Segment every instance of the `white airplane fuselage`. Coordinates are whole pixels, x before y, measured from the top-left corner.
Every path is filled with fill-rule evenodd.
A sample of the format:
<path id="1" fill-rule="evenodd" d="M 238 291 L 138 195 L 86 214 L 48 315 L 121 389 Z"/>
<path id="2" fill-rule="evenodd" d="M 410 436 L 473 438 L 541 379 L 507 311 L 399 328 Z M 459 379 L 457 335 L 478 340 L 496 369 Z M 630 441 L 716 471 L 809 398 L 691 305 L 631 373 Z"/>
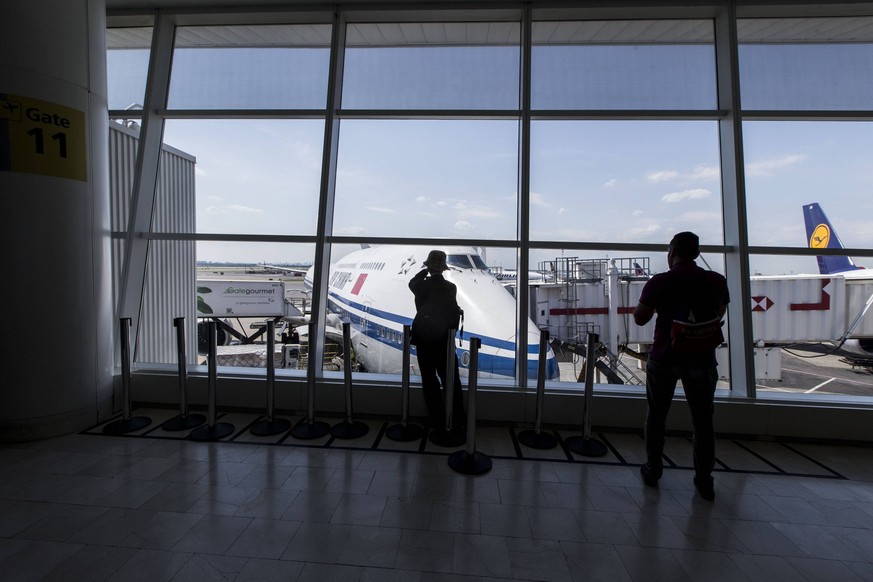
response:
<path id="1" fill-rule="evenodd" d="M 351 324 L 351 340 L 358 359 L 369 372 L 399 374 L 402 368 L 403 326 L 411 324 L 415 314 L 414 296 L 408 287 L 409 280 L 421 270 L 430 248 L 408 247 L 372 247 L 353 252 L 331 265 L 328 290 L 328 310 L 334 318 Z M 516 301 L 508 290 L 488 271 L 475 249 L 468 247 L 441 247 L 448 257 L 449 270 L 442 275 L 456 285 L 458 304 L 464 312 L 464 332 L 460 347 L 455 341 L 462 376 L 467 377 L 469 361 L 469 341 L 472 336 L 482 339 L 479 354 L 479 378 L 511 379 L 515 377 L 516 319 Z M 527 373 L 529 378 L 536 378 L 539 353 L 540 334 L 533 321 L 528 321 Z M 558 364 L 550 348 L 547 353 L 546 378 L 558 379 Z M 419 374 L 416 358 L 411 359 L 412 374 Z"/>

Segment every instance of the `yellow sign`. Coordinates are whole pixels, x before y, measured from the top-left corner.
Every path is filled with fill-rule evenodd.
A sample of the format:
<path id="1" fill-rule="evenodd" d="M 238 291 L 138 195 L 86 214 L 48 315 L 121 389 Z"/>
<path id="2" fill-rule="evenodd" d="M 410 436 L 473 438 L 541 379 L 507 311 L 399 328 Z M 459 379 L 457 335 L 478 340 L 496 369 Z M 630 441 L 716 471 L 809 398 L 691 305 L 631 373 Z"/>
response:
<path id="1" fill-rule="evenodd" d="M 41 100 L 0 93 L 0 171 L 21 172 L 87 181 L 85 114 L 81 111 Z"/>
<path id="2" fill-rule="evenodd" d="M 809 245 L 810 248 L 827 248 L 829 243 L 830 235 L 830 228 L 825 224 L 818 224 L 814 230 L 810 238 Z"/>

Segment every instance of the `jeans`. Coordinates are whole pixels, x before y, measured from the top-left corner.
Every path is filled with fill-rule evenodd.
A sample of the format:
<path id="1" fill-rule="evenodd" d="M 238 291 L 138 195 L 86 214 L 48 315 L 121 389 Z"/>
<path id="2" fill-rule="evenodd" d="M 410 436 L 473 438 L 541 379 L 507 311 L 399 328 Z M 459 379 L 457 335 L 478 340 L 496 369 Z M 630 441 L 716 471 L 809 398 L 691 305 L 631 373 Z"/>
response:
<path id="1" fill-rule="evenodd" d="M 646 367 L 646 389 L 648 408 L 645 426 L 645 435 L 647 463 L 656 476 L 660 477 L 663 469 L 663 453 L 665 441 L 665 424 L 677 383 L 681 379 L 686 398 L 690 411 L 693 428 L 693 454 L 695 474 L 700 478 L 709 479 L 714 468 L 715 456 L 715 437 L 713 425 L 713 401 L 718 376 L 716 366 L 697 367 L 665 364 L 649 360 Z"/>

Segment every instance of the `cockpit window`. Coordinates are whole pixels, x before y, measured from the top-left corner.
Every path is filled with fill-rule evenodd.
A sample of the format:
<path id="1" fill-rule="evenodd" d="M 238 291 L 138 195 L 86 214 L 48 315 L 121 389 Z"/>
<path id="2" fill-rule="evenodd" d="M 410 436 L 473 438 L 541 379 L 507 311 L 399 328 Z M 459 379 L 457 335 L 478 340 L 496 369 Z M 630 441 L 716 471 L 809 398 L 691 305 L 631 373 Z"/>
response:
<path id="1" fill-rule="evenodd" d="M 470 261 L 467 255 L 447 255 L 447 265 L 455 267 L 465 269 L 469 269 L 474 268 Z"/>
<path id="2" fill-rule="evenodd" d="M 487 270 L 488 268 L 484 261 L 483 261 L 479 255 L 471 255 L 471 258 L 476 269 Z"/>

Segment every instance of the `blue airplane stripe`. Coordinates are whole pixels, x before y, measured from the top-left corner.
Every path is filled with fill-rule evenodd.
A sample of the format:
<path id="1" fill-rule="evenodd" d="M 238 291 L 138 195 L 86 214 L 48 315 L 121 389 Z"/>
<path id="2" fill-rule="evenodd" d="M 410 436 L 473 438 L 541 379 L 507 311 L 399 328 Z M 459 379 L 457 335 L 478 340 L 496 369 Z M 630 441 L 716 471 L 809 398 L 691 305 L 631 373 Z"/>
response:
<path id="1" fill-rule="evenodd" d="M 480 352 L 479 359 L 479 371 L 511 378 L 515 376 L 515 356 L 504 356 Z M 379 342 L 393 349 L 401 350 L 401 344 L 397 341 L 393 341 L 386 337 L 379 336 L 374 328 L 364 331 L 360 327 L 367 321 L 362 317 L 347 311 L 339 309 L 334 312 L 349 319 L 351 324 L 356 326 L 359 332 L 364 333 L 368 339 Z M 558 364 L 554 357 L 547 359 L 547 378 L 558 378 Z M 527 363 L 527 377 L 534 380 L 538 372 L 538 361 L 529 359 Z M 414 355 L 416 349 L 412 346 L 412 352 Z M 463 350 L 456 348 L 459 352 Z"/>
<path id="2" fill-rule="evenodd" d="M 403 325 L 411 325 L 412 319 L 387 311 L 372 308 L 356 302 L 345 299 L 334 292 L 330 292 L 329 295 L 331 299 L 347 307 L 367 312 L 372 315 Z M 503 349 L 511 351 L 515 351 L 515 343 L 488 336 L 484 336 L 476 334 L 476 336 L 481 338 L 482 344 L 498 349 Z M 344 310 L 338 310 L 337 313 L 341 315 L 346 315 L 354 321 L 356 317 L 359 323 L 363 318 Z M 528 354 L 536 355 L 539 351 L 538 346 L 528 345 Z M 474 335 L 469 330 L 465 330 L 465 334 L 470 335 Z"/>

